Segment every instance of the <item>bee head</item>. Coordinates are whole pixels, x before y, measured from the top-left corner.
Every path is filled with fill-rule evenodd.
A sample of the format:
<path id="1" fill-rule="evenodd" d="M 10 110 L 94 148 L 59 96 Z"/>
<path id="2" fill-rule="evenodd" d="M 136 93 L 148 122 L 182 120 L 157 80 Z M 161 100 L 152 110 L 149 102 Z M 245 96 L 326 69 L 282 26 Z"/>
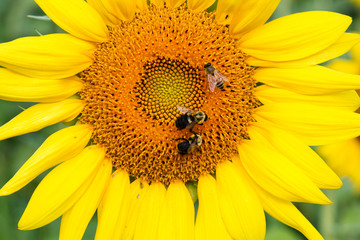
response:
<path id="1" fill-rule="evenodd" d="M 194 113 L 194 117 L 196 118 L 198 124 L 202 125 L 204 121 L 208 120 L 207 119 L 207 115 L 203 112 L 202 111 L 198 111 L 195 115 Z"/>
<path id="2" fill-rule="evenodd" d="M 204 68 L 207 68 L 211 66 L 211 63 L 206 63 L 204 66 Z"/>

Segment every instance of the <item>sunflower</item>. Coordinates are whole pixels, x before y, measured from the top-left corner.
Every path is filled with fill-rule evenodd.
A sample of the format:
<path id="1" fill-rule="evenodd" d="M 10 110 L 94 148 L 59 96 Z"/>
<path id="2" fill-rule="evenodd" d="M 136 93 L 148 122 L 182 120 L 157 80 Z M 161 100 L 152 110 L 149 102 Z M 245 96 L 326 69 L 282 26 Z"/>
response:
<path id="1" fill-rule="evenodd" d="M 334 143 L 328 145 L 320 146 L 317 150 L 320 155 L 324 158 L 332 169 L 338 174 L 342 177 L 348 177 L 354 184 L 355 190 L 360 193 L 360 177 L 358 171 L 360 168 L 360 141 L 359 137 Z M 329 68 L 347 73 L 356 74 L 360 74 L 360 45 L 358 44 L 352 49 L 351 54 L 351 59 L 337 59 L 332 61 L 328 66 Z M 356 110 L 359 112 L 360 108 Z"/>
<path id="2" fill-rule="evenodd" d="M 265 211 L 280 221 L 300 231 L 309 239 L 323 239 L 318 232 L 296 208 L 291 202 L 326 204 L 332 203 L 319 189 L 336 189 L 342 185 L 340 178 L 307 146 L 326 144 L 355 137 L 360 134 L 360 116 L 352 111 L 359 106 L 359 99 L 354 90 L 360 87 L 360 76 L 337 72 L 317 65 L 345 53 L 360 40 L 360 35 L 345 32 L 351 22 L 351 18 L 337 13 L 318 11 L 293 14 L 266 23 L 281 0 L 241 1 L 218 1 L 216 13 L 206 11 L 215 1 L 193 0 L 152 1 L 149 6 L 145 0 L 132 1 L 115 0 L 35 0 L 45 13 L 67 33 L 22 38 L 0 45 L 1 84 L 0 95 L 3 100 L 38 102 L 15 117 L 0 128 L 0 140 L 31 132 L 59 122 L 71 122 L 76 123 L 51 135 L 9 181 L 0 190 L 2 196 L 14 193 L 47 169 L 54 167 L 41 182 L 34 192 L 19 222 L 19 230 L 29 230 L 43 226 L 62 216 L 59 239 L 80 239 L 96 210 L 98 221 L 95 239 L 265 239 Z M 199 204 L 195 219 L 194 201 Z"/>

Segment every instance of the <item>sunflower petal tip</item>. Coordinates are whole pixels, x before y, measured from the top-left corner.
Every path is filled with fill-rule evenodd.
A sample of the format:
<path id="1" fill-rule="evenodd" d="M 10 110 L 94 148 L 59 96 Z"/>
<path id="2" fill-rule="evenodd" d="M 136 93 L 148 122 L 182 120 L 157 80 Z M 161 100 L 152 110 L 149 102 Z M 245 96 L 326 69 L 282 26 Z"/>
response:
<path id="1" fill-rule="evenodd" d="M 18 224 L 18 229 L 21 230 L 31 230 L 29 226 L 29 224 L 27 224 L 27 223 L 24 219 L 24 214 L 19 221 Z"/>
<path id="2" fill-rule="evenodd" d="M 18 190 L 14 190 L 12 185 L 14 184 L 10 184 L 10 181 L 6 183 L 0 190 L 0 197 L 2 196 L 6 196 L 11 194 L 17 191 Z"/>
<path id="3" fill-rule="evenodd" d="M 334 189 L 338 189 L 342 187 L 343 186 L 343 182 L 342 181 L 338 176 L 336 180 L 335 179 L 333 185 Z"/>
<path id="4" fill-rule="evenodd" d="M 0 190 L 0 197 L 9 195 L 9 193 L 2 188 Z"/>
<path id="5" fill-rule="evenodd" d="M 329 205 L 334 203 L 334 202 L 330 200 L 326 203 L 323 204 L 325 205 Z"/>
<path id="6" fill-rule="evenodd" d="M 328 197 L 324 195 L 324 198 L 320 199 L 323 201 L 319 204 L 328 205 L 333 204 L 333 200 L 332 202 Z"/>

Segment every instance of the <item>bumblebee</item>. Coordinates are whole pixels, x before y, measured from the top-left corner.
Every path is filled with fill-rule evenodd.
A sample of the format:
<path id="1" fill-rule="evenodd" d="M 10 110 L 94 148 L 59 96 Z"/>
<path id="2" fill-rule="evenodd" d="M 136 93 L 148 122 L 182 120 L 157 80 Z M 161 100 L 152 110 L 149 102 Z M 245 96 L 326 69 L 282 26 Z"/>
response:
<path id="1" fill-rule="evenodd" d="M 192 131 L 193 135 L 188 139 L 184 138 L 175 139 L 175 141 L 182 140 L 184 140 L 183 141 L 177 144 L 178 153 L 181 155 L 189 154 L 193 152 L 201 146 L 202 142 L 202 137 L 198 134 Z"/>
<path id="2" fill-rule="evenodd" d="M 213 92 L 214 92 L 216 86 L 217 87 L 224 91 L 224 81 L 229 82 L 228 78 L 218 71 L 211 63 L 208 63 L 204 65 L 204 69 L 207 76 L 210 91 Z"/>
<path id="3" fill-rule="evenodd" d="M 202 125 L 204 121 L 205 121 L 209 118 L 208 117 L 203 111 L 196 111 L 185 107 L 179 106 L 178 105 L 178 110 L 183 113 L 182 115 L 178 117 L 175 121 L 175 125 L 177 129 L 181 130 L 187 128 L 188 128 L 192 129 L 196 123 L 197 124 Z"/>

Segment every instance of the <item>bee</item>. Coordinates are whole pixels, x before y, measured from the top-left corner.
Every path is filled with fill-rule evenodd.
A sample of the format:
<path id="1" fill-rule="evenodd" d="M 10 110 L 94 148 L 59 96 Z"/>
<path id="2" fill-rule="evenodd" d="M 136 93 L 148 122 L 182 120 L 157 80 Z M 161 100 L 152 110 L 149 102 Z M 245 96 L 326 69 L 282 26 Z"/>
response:
<path id="1" fill-rule="evenodd" d="M 198 134 L 192 131 L 190 131 L 194 134 L 188 139 L 184 138 L 174 139 L 175 141 L 182 140 L 184 140 L 183 141 L 177 144 L 178 153 L 181 155 L 189 154 L 193 152 L 201 146 L 202 142 L 202 137 Z"/>
<path id="2" fill-rule="evenodd" d="M 182 106 L 178 106 L 178 110 L 183 113 L 182 115 L 178 117 L 175 121 L 175 125 L 177 129 L 181 130 L 187 128 L 188 128 L 192 129 L 196 123 L 197 124 L 202 125 L 204 121 L 205 121 L 209 118 L 208 117 L 203 111 L 196 111 Z"/>
<path id="3" fill-rule="evenodd" d="M 214 92 L 216 86 L 217 87 L 224 91 L 224 81 L 229 82 L 228 78 L 218 71 L 211 63 L 208 63 L 204 65 L 204 69 L 207 76 L 210 91 L 213 92 Z"/>

